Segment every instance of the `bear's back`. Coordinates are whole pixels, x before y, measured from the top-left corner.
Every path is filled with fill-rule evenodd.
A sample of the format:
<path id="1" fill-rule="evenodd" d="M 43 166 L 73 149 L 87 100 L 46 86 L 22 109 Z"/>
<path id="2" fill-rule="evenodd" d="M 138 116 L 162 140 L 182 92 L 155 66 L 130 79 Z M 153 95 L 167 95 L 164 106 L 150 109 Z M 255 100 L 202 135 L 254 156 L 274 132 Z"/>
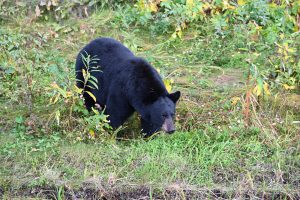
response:
<path id="1" fill-rule="evenodd" d="M 99 63 L 103 71 L 107 67 L 111 67 L 109 68 L 121 66 L 120 65 L 120 63 L 133 57 L 134 57 L 134 54 L 126 47 L 121 43 L 118 41 L 111 38 L 107 38 L 103 37 L 102 38 L 98 38 L 89 43 L 83 50 L 85 50 L 88 54 L 92 56 L 96 56 L 97 59 L 99 59 Z"/>
<path id="2" fill-rule="evenodd" d="M 91 75 L 97 78 L 99 82 L 103 82 L 104 74 L 110 79 L 112 74 L 116 72 L 121 70 L 125 66 L 121 64 L 125 62 L 129 59 L 134 58 L 134 54 L 126 47 L 118 41 L 111 38 L 101 37 L 92 41 L 85 46 L 79 53 L 76 60 L 76 68 L 75 66 L 76 74 L 76 78 L 83 81 L 82 69 L 87 65 L 83 61 L 83 57 L 88 57 L 93 58 L 93 61 L 89 63 L 89 67 L 99 67 L 102 73 L 96 72 L 91 72 Z M 79 80 L 77 86 L 81 88 L 84 86 Z"/>
<path id="3" fill-rule="evenodd" d="M 109 90 L 117 90 L 122 88 L 127 91 L 132 91 L 131 94 L 143 93 L 143 98 L 141 99 L 151 102 L 155 101 L 159 96 L 163 96 L 167 94 L 165 87 L 161 78 L 157 71 L 145 60 L 139 57 L 137 57 L 126 47 L 122 43 L 110 38 L 97 38 L 85 46 L 80 52 L 77 58 L 76 69 L 76 78 L 79 80 L 83 80 L 82 71 L 83 63 L 80 54 L 86 55 L 87 53 L 92 58 L 97 58 L 97 61 L 92 63 L 90 66 L 97 66 L 101 72 L 92 70 L 90 75 L 97 79 L 99 88 L 97 91 L 93 92 L 99 101 L 104 104 L 106 103 L 106 99 L 109 95 Z M 83 88 L 82 82 L 78 81 L 76 86 Z"/>

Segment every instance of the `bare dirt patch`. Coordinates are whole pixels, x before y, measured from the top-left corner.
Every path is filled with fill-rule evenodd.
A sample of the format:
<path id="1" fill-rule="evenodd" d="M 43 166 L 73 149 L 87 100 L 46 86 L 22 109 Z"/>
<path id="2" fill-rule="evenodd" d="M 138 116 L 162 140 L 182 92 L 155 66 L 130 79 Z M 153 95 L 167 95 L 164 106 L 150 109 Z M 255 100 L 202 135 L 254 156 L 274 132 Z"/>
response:
<path id="1" fill-rule="evenodd" d="M 256 198 L 261 199 L 300 199 L 300 192 L 290 193 L 286 193 L 277 191 L 263 192 L 259 192 L 251 190 L 243 192 L 225 189 L 210 189 L 204 188 L 196 189 L 180 189 L 172 188 L 160 190 L 161 189 L 152 189 L 151 187 L 141 186 L 138 187 L 110 188 L 107 192 L 99 188 L 81 188 L 77 190 L 68 189 L 67 187 L 63 187 L 59 192 L 58 188 L 45 187 L 41 187 L 28 189 L 23 189 L 16 192 L 11 191 L 11 192 L 8 196 L 6 193 L 5 197 L 12 198 L 21 198 L 19 199 L 27 198 L 50 199 L 58 199 L 60 198 L 73 200 L 78 199 L 83 199 L 92 200 L 97 199 L 106 200 L 141 199 L 139 200 L 158 199 L 164 199 L 168 200 L 181 199 L 252 199 Z M 4 198 L 3 190 L 1 190 L 0 197 Z"/>
<path id="2" fill-rule="evenodd" d="M 229 69 L 231 70 L 223 71 L 225 72 L 221 74 L 213 77 L 211 77 L 211 81 L 218 87 L 231 86 L 231 87 L 244 85 L 244 79 L 243 72 L 239 69 Z"/>

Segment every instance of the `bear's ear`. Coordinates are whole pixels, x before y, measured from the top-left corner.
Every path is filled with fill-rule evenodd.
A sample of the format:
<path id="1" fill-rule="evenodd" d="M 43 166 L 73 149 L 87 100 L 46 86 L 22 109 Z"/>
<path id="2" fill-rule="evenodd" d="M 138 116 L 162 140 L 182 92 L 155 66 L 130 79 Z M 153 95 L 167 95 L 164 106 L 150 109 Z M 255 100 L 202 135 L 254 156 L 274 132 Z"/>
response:
<path id="1" fill-rule="evenodd" d="M 169 94 L 168 96 L 175 104 L 177 102 L 180 97 L 181 94 L 180 91 L 176 91 L 176 92 Z"/>

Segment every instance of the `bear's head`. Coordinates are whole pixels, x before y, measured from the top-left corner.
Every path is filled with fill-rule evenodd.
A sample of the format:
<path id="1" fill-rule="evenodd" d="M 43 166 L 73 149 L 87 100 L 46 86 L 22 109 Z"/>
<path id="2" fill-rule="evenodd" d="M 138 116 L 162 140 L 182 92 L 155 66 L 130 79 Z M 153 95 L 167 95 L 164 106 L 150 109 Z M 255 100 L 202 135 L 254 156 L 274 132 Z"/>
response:
<path id="1" fill-rule="evenodd" d="M 150 136 L 154 133 L 161 130 L 171 134 L 175 131 L 175 127 L 174 123 L 175 113 L 176 103 L 180 97 L 180 92 L 179 91 L 160 97 L 152 103 L 147 106 L 145 114 L 141 116 L 142 128 L 144 133 L 146 133 L 146 137 Z"/>

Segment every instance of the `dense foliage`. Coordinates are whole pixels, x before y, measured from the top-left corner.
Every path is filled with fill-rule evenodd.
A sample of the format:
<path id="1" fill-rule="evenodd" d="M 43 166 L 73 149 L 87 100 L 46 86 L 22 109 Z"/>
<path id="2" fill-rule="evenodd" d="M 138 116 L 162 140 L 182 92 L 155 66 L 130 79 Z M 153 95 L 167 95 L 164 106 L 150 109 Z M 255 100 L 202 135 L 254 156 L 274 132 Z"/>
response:
<path id="1" fill-rule="evenodd" d="M 45 20 L 55 20 L 60 21 L 71 16 L 84 17 L 88 17 L 93 10 L 105 7 L 111 7 L 118 11 L 113 22 L 116 26 L 123 27 L 124 30 L 131 26 L 139 27 L 145 29 L 149 29 L 153 37 L 162 33 L 169 34 L 171 40 L 184 37 L 185 31 L 190 28 L 197 28 L 199 32 L 197 37 L 212 34 L 210 37 L 212 41 L 216 38 L 223 40 L 230 40 L 232 38 L 238 38 L 234 44 L 228 44 L 224 45 L 220 55 L 224 53 L 243 52 L 243 55 L 239 55 L 240 59 L 247 60 L 243 65 L 245 66 L 249 65 L 260 73 L 258 78 L 256 72 L 254 72 L 258 82 L 265 82 L 275 87 L 282 86 L 287 89 L 293 89 L 300 84 L 299 44 L 300 12 L 300 4 L 298 0 L 290 1 L 274 1 L 256 0 L 252 1 L 242 0 L 235 1 L 221 0 L 208 1 L 186 0 L 179 0 L 175 1 L 167 0 L 161 0 L 113 1 L 87 1 L 83 0 L 79 1 L 72 1 L 43 0 L 39 1 L 19 1 L 15 3 L 12 1 L 4 1 L 0 4 L 2 20 L 21 11 L 30 13 L 35 17 Z M 232 60 L 222 60 L 218 54 L 212 56 L 210 63 L 221 67 L 234 64 Z M 206 52 L 193 51 L 194 56 L 193 60 L 186 58 L 192 62 L 197 62 L 197 57 L 201 57 Z M 211 27 L 202 27 L 202 23 L 210 23 Z M 262 84 L 258 84 L 263 91 Z M 210 45 L 219 45 L 213 43 Z M 193 48 L 197 49 L 197 45 Z"/>
<path id="2" fill-rule="evenodd" d="M 300 20 L 299 16 L 300 12 L 300 1 L 272 1 L 270 2 L 262 0 L 246 1 L 229 1 L 225 0 L 205 1 L 190 0 L 184 1 L 149 1 L 139 0 L 134 7 L 128 5 L 125 10 L 127 12 L 121 14 L 118 19 L 125 25 L 125 27 L 133 24 L 148 27 L 153 34 L 170 32 L 174 31 L 171 36 L 174 40 L 177 37 L 181 38 L 185 30 L 191 27 L 199 27 L 199 24 L 210 22 L 214 30 L 200 30 L 199 36 L 214 33 L 215 38 L 223 40 L 237 39 L 236 43 L 231 46 L 235 51 L 245 51 L 249 55 L 247 59 L 252 66 L 257 66 L 260 71 L 260 78 L 269 83 L 272 82 L 283 85 L 287 88 L 292 88 L 300 84 L 299 39 Z M 222 67 L 228 63 L 222 62 L 215 61 L 213 64 Z M 215 56 L 220 58 L 222 54 Z M 201 52 L 195 52 L 196 55 Z"/>

